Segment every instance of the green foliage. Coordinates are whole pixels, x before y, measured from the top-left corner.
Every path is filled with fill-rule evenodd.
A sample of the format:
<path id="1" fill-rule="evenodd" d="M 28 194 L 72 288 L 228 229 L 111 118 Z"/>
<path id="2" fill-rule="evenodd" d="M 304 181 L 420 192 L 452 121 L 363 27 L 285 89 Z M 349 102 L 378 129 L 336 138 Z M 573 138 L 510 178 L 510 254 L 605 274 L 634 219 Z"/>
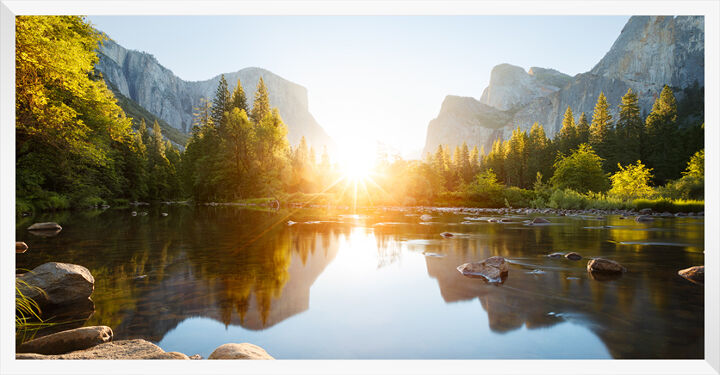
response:
<path id="1" fill-rule="evenodd" d="M 636 164 L 630 164 L 625 167 L 618 164 L 619 171 L 611 176 L 612 186 L 609 195 L 625 200 L 644 198 L 649 198 L 654 194 L 654 190 L 648 185 L 652 177 L 652 170 L 645 167 L 639 159 Z"/>
<path id="2" fill-rule="evenodd" d="M 619 105 L 619 117 L 615 127 L 616 139 L 615 149 L 613 151 L 614 160 L 621 164 L 627 164 L 646 157 L 644 152 L 645 140 L 644 125 L 640 113 L 637 94 L 632 91 L 632 89 L 628 89 L 627 93 L 623 96 Z"/>
<path id="3" fill-rule="evenodd" d="M 677 103 L 671 89 L 666 85 L 654 103 L 651 113 L 647 117 L 645 124 L 648 140 L 648 165 L 656 170 L 656 183 L 663 183 L 668 180 L 673 176 L 679 175 L 682 168 L 681 159 L 682 155 L 679 147 L 682 143 L 678 142 L 677 113 Z"/>
<path id="4" fill-rule="evenodd" d="M 568 106 L 564 115 L 561 128 L 556 137 L 556 141 L 558 142 L 559 146 L 559 151 L 562 153 L 566 153 L 570 150 L 574 148 L 578 145 L 578 134 L 574 119 L 574 116 L 571 108 Z"/>
<path id="5" fill-rule="evenodd" d="M 589 131 L 589 143 L 603 159 L 607 159 L 610 154 L 612 147 L 612 117 L 609 111 L 609 106 L 606 98 L 603 92 L 601 92 L 595 106 Z"/>
<path id="6" fill-rule="evenodd" d="M 608 190 L 608 180 L 607 176 L 602 169 L 602 159 L 593 151 L 592 147 L 586 144 L 582 144 L 568 156 L 564 157 L 560 156 L 553 166 L 555 170 L 550 182 L 554 187 L 563 190 L 567 188 L 582 192 L 594 191 L 595 192 L 602 192 Z"/>
<path id="7" fill-rule="evenodd" d="M 645 208 L 650 208 L 656 212 L 669 212 L 673 213 L 678 212 L 699 212 L 704 211 L 704 201 L 700 200 L 685 200 L 681 199 L 675 200 L 666 198 L 653 199 L 655 200 L 647 199 L 637 199 L 632 202 L 632 208 L 639 210 Z"/>
<path id="8" fill-rule="evenodd" d="M 536 196 L 535 195 L 534 191 L 511 186 L 512 187 L 505 188 L 502 192 L 503 198 L 508 205 L 515 208 L 522 207 L 530 207 Z"/>
<path id="9" fill-rule="evenodd" d="M 270 108 L 269 95 L 263 79 L 261 76 L 258 83 L 255 94 L 252 111 L 250 116 L 256 124 L 262 122 L 266 115 L 270 113 Z"/>
<path id="10" fill-rule="evenodd" d="M 490 207 L 500 207 L 503 205 L 505 197 L 502 195 L 504 187 L 497 179 L 497 177 L 492 169 L 487 169 L 477 175 L 475 181 L 469 185 L 467 190 L 471 195 L 471 200 L 478 202 L 485 202 Z"/>

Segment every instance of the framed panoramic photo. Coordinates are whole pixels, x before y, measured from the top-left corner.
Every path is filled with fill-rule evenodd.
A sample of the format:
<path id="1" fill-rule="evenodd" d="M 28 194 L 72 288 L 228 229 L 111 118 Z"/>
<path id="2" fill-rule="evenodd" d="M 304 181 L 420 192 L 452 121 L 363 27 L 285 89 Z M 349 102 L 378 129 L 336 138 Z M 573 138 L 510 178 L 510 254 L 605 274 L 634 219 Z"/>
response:
<path id="1" fill-rule="evenodd" d="M 2 79 L 3 245 L 15 243 L 16 253 L 2 252 L 2 373 L 96 373 L 98 361 L 107 373 L 458 373 L 719 373 L 717 243 L 717 173 L 705 167 L 705 157 L 716 161 L 718 109 L 718 2 L 711 2 L 296 2 L 2 2 Z"/>

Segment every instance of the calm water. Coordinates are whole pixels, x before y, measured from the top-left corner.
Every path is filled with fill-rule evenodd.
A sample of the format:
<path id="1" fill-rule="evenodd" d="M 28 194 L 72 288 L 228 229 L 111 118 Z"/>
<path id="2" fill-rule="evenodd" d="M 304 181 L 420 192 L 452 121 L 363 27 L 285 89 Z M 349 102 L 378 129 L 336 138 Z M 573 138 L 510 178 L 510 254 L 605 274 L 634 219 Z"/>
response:
<path id="1" fill-rule="evenodd" d="M 230 207 L 155 206 L 139 209 L 149 215 L 132 217 L 129 209 L 60 214 L 18 219 L 17 240 L 27 242 L 31 250 L 17 256 L 17 267 L 30 269 L 48 261 L 75 263 L 89 268 L 96 280 L 93 296 L 95 311 L 84 325 L 110 325 L 117 339 L 145 338 L 166 350 L 208 356 L 215 347 L 228 342 L 250 342 L 261 346 L 277 359 L 324 359 L 387 358 L 401 359 L 584 358 L 703 358 L 704 289 L 677 276 L 678 269 L 703 264 L 704 222 L 702 218 L 659 219 L 647 225 L 612 217 L 549 217 L 551 225 L 496 224 L 466 219 L 474 215 L 433 212 L 431 223 L 421 223 L 418 210 L 357 212 L 311 210 L 267 212 Z M 462 276 L 455 268 L 462 263 L 481 260 L 494 255 L 502 255 L 512 262 L 507 280 L 501 286 Z M 587 257 L 602 256 L 617 260 L 630 270 L 620 278 L 596 281 L 585 272 L 586 260 L 547 259 L 546 253 L 573 250 Z M 57 220 L 64 228 L 55 238 L 37 237 L 24 229 L 35 221 Z M 459 235 L 447 240 L 439 235 L 445 230 Z"/>

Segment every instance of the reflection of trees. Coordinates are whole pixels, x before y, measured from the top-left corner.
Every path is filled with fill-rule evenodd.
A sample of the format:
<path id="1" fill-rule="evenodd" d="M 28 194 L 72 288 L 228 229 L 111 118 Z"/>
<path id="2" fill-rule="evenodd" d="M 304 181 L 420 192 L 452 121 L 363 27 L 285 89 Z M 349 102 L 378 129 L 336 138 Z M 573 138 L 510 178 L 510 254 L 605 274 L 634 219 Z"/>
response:
<path id="1" fill-rule="evenodd" d="M 677 269 L 684 264 L 702 263 L 702 255 L 677 249 L 662 249 L 645 246 L 643 252 L 636 252 L 606 240 L 617 235 L 616 230 L 578 230 L 578 226 L 591 226 L 586 222 L 572 222 L 567 226 L 548 226 L 530 229 L 497 225 L 478 225 L 467 231 L 470 236 L 434 242 L 426 247 L 427 251 L 443 253 L 445 258 L 427 257 L 426 262 L 429 275 L 438 281 L 442 298 L 447 302 L 463 301 L 477 298 L 487 313 L 490 329 L 499 334 L 523 327 L 529 328 L 546 327 L 565 321 L 588 326 L 604 341 L 612 355 L 617 358 L 695 358 L 703 356 L 703 290 L 674 276 Z M 603 282 L 590 279 L 584 270 L 586 261 L 549 260 L 544 254 L 558 250 L 575 250 L 584 255 L 605 256 L 618 260 L 632 271 L 616 280 Z M 512 265 L 508 278 L 502 286 L 495 286 L 476 279 L 463 277 L 455 268 L 462 263 L 481 260 L 494 255 L 502 255 L 521 264 Z M 661 236 L 668 239 L 691 238 L 697 234 L 678 234 L 670 238 L 665 231 L 646 231 L 639 235 L 655 241 Z M 529 273 L 534 269 L 546 270 L 544 274 Z M 627 220 L 620 220 L 621 224 L 627 224 Z"/>
<path id="2" fill-rule="evenodd" d="M 287 228 L 281 214 L 245 211 L 235 208 L 150 207 L 148 216 L 131 217 L 128 211 L 108 212 L 95 219 L 86 221 L 80 216 L 65 219 L 63 235 L 49 239 L 32 240 L 32 257 L 25 257 L 23 266 L 31 268 L 48 261 L 56 261 L 80 264 L 89 268 L 96 280 L 93 296 L 97 311 L 88 324 L 105 324 L 111 326 L 117 338 L 142 337 L 159 341 L 167 331 L 189 316 L 207 316 L 229 324 L 239 324 L 252 329 L 265 328 L 308 308 L 310 285 L 336 254 L 338 231 L 324 226 L 307 225 Z M 159 217 L 159 211 L 171 213 L 166 217 Z M 28 235 L 18 228 L 18 238 Z"/>

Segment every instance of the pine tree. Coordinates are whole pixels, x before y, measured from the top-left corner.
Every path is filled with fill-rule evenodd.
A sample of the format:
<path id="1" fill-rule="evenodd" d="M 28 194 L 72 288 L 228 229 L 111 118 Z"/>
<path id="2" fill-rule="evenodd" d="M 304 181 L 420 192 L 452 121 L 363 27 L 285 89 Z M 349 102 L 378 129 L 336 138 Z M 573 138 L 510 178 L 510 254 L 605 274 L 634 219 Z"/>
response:
<path id="1" fill-rule="evenodd" d="M 259 80 L 256 90 L 253 105 L 250 116 L 255 123 L 259 124 L 266 115 L 270 113 L 270 108 L 269 95 L 267 89 L 265 85 L 262 76 Z"/>
<path id="2" fill-rule="evenodd" d="M 552 161 L 553 153 L 550 147 L 550 142 L 546 135 L 543 126 L 536 121 L 531 128 L 528 138 L 528 148 L 527 170 L 528 178 L 532 178 L 537 175 L 538 172 L 544 175 L 550 175 L 552 168 Z"/>
<path id="3" fill-rule="evenodd" d="M 225 112 L 229 112 L 232 105 L 231 102 L 231 96 L 228 88 L 228 84 L 223 74 L 221 76 L 213 102 L 211 113 L 212 120 L 215 126 L 221 128 L 224 124 Z"/>
<path id="4" fill-rule="evenodd" d="M 682 169 L 682 159 L 679 157 L 681 153 L 677 138 L 678 131 L 677 126 L 677 102 L 670 88 L 666 85 L 663 89 L 659 97 L 655 101 L 651 112 L 646 119 L 645 127 L 648 137 L 648 142 L 647 147 L 649 151 L 648 158 L 648 165 L 656 171 L 655 178 L 656 183 L 661 184 L 668 180 L 679 176 Z"/>
<path id="5" fill-rule="evenodd" d="M 577 122 L 577 140 L 578 144 L 588 143 L 590 138 L 590 128 L 585 112 L 582 112 Z"/>
<path id="6" fill-rule="evenodd" d="M 248 106 L 246 96 L 240 80 L 238 78 L 237 84 L 233 92 L 231 100 L 231 107 L 237 108 L 243 110 L 247 113 L 250 112 Z"/>
<path id="7" fill-rule="evenodd" d="M 576 146 L 577 140 L 577 132 L 574 120 L 572 109 L 568 106 L 564 115 L 562 123 L 562 127 L 558 133 L 557 139 L 561 152 L 565 153 Z"/>
<path id="8" fill-rule="evenodd" d="M 611 144 L 611 137 L 612 117 L 609 112 L 607 99 L 602 91 L 599 96 L 594 110 L 590 127 L 590 133 L 589 140 L 592 147 L 602 159 L 607 159 L 610 152 Z"/>
<path id="9" fill-rule="evenodd" d="M 627 165 L 637 160 L 641 160 L 646 155 L 642 155 L 644 135 L 644 125 L 640 115 L 640 109 L 638 103 L 638 96 L 629 88 L 627 93 L 623 96 L 619 105 L 619 117 L 615 127 L 616 141 L 616 146 L 613 151 L 614 157 L 610 158 L 613 165 L 619 163 L 623 165 Z"/>

